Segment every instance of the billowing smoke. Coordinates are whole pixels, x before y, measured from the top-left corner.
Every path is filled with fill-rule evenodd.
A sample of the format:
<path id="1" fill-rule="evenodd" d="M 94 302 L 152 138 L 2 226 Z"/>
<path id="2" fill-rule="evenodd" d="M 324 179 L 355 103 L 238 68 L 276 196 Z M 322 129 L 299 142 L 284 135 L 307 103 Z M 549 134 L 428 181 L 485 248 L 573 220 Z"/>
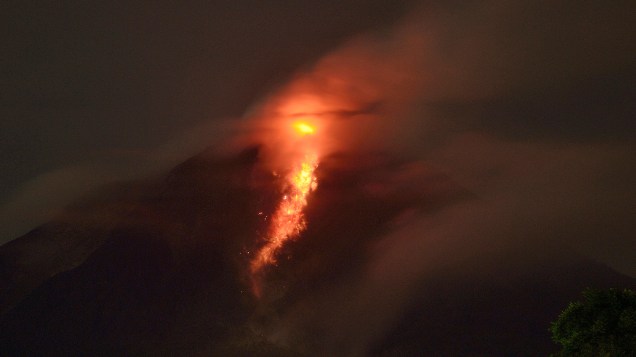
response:
<path id="1" fill-rule="evenodd" d="M 266 292 L 258 302 L 252 328 L 271 342 L 313 355 L 359 356 L 369 354 L 394 326 L 411 302 L 421 297 L 429 281 L 459 274 L 465 279 L 533 270 L 577 255 L 591 258 L 636 277 L 635 255 L 636 157 L 634 130 L 636 67 L 636 6 L 633 1 L 488 1 L 452 1 L 434 5 L 424 0 L 390 28 L 358 34 L 316 61 L 252 105 L 241 121 L 217 122 L 192 130 L 190 134 L 128 165 L 115 164 L 118 170 L 81 168 L 42 177 L 4 208 L 8 221 L 25 212 L 35 212 L 29 205 L 43 197 L 63 201 L 74 193 L 50 188 L 140 176 L 159 171 L 194 150 L 192 143 L 214 142 L 216 151 L 243 149 L 249 144 L 259 144 L 260 174 L 289 170 L 289 162 L 303 154 L 288 134 L 295 119 L 307 120 L 315 128 L 310 147 L 321 158 L 316 170 L 319 186 L 308 194 L 306 209 L 307 226 L 298 239 L 281 251 L 278 265 L 263 272 Z M 302 39 L 261 53 L 304 51 Z M 252 65 L 259 57 L 249 51 L 237 50 Z M 220 208 L 218 221 L 251 227 L 245 222 L 225 222 Z M 316 50 L 335 45 L 331 42 L 301 57 L 308 60 Z M 285 25 L 276 33 L 282 36 L 290 32 Z M 222 106 L 224 96 L 217 95 L 214 104 Z M 230 83 L 235 78 L 226 74 L 218 77 Z M 221 148 L 220 142 L 228 138 L 232 143 Z"/>
<path id="2" fill-rule="evenodd" d="M 267 118 L 293 115 L 311 117 L 324 132 L 319 146 L 324 154 L 378 152 L 404 158 L 413 165 L 423 165 L 445 175 L 475 195 L 471 200 L 445 204 L 439 211 L 413 213 L 390 232 L 361 249 L 367 249 L 365 266 L 356 276 L 286 307 L 270 328 L 270 339 L 318 353 L 352 355 L 368 354 L 376 339 L 391 327 L 413 295 L 419 282 L 468 260 L 481 261 L 497 260 L 499 269 L 531 269 L 538 261 L 566 259 L 561 252 L 591 257 L 632 276 L 636 275 L 633 237 L 636 170 L 631 82 L 635 79 L 636 48 L 631 24 L 635 21 L 633 5 L 558 2 L 489 1 L 421 7 L 390 31 L 359 36 L 318 62 L 256 108 L 257 123 L 267 123 Z M 427 185 L 417 175 L 408 186 Z"/>

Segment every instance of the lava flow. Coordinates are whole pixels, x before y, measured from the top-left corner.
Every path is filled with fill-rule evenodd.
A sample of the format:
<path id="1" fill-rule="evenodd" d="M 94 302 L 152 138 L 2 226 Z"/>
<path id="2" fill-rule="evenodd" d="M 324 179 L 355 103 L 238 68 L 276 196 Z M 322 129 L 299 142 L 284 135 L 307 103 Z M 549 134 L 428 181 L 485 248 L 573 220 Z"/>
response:
<path id="1" fill-rule="evenodd" d="M 285 180 L 282 199 L 272 217 L 268 234 L 266 238 L 266 243 L 256 254 L 251 263 L 250 268 L 254 285 L 253 287 L 255 295 L 260 295 L 260 287 L 258 282 L 257 275 L 265 266 L 275 264 L 277 260 L 276 254 L 286 242 L 295 238 L 305 229 L 307 224 L 303 211 L 307 204 L 308 195 L 317 188 L 317 181 L 315 173 L 319 161 L 316 153 L 305 147 L 304 152 L 300 159 L 293 163 L 292 167 Z M 300 121 L 292 124 L 296 133 L 302 137 L 314 134 L 316 130 L 315 127 L 305 122 Z M 300 145 L 306 144 L 301 140 Z"/>

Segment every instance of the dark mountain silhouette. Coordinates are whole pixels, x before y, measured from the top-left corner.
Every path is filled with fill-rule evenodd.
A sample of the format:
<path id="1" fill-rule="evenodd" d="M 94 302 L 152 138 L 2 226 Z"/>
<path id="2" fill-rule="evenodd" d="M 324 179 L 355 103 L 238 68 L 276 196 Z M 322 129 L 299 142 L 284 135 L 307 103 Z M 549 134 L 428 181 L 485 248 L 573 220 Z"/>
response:
<path id="1" fill-rule="evenodd" d="M 429 169 L 420 174 L 418 188 L 399 184 L 393 176 L 409 164 L 382 154 L 338 154 L 324 160 L 318 170 L 320 184 L 307 209 L 309 226 L 301 238 L 287 245 L 277 266 L 266 271 L 265 294 L 259 301 L 251 294 L 248 274 L 249 258 L 268 226 L 258 212 L 272 212 L 278 201 L 280 181 L 261 164 L 258 146 L 231 158 L 220 159 L 208 152 L 193 157 L 161 178 L 150 181 L 113 185 L 73 206 L 57 219 L 0 248 L 0 271 L 3 313 L 0 319 L 0 351 L 7 355 L 67 356 L 72 355 L 220 355 L 272 356 L 297 355 L 294 348 L 274 344 L 260 334 L 258 325 L 279 311 L 344 279 L 362 266 L 366 258 L 366 248 L 411 210 L 433 212 L 453 202 L 476 199 L 448 178 Z M 489 256 L 487 264 L 478 257 L 422 281 L 399 319 L 373 346 L 373 355 L 544 355 L 554 349 L 547 331 L 549 321 L 585 287 L 635 287 L 636 281 L 604 266 L 569 255 L 567 259 L 526 258 L 534 262 L 515 267 Z M 506 251 L 500 255 L 518 254 L 523 258 L 526 252 Z M 318 353 L 307 347 L 302 352 Z"/>

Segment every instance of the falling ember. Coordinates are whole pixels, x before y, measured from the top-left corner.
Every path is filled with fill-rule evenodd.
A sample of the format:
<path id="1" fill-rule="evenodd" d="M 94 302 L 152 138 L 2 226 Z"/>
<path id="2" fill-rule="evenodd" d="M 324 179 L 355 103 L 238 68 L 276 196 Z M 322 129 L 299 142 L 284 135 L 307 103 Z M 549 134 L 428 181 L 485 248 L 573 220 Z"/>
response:
<path id="1" fill-rule="evenodd" d="M 295 238 L 306 228 L 306 222 L 303 211 L 307 204 L 308 195 L 317 188 L 317 182 L 315 171 L 318 165 L 318 156 L 314 153 L 306 153 L 302 158 L 296 162 L 286 179 L 284 193 L 278 207 L 272 216 L 269 233 L 266 240 L 266 244 L 256 253 L 250 267 L 254 283 L 254 292 L 259 296 L 260 288 L 255 276 L 267 265 L 275 264 L 277 260 L 276 254 L 286 242 Z M 302 136 L 314 134 L 316 128 L 304 122 L 294 122 L 293 127 L 298 134 Z"/>
<path id="2" fill-rule="evenodd" d="M 300 165 L 290 175 L 287 183 L 289 186 L 276 211 L 272 216 L 271 227 L 271 231 L 266 244 L 257 254 L 251 265 L 252 272 L 258 271 L 268 264 L 272 264 L 276 262 L 276 253 L 282 246 L 285 242 L 298 236 L 306 227 L 306 223 L 303 212 L 304 208 L 307 204 L 307 195 L 316 188 L 317 184 L 314 172 L 317 166 L 317 158 L 315 157 L 306 157 Z"/>

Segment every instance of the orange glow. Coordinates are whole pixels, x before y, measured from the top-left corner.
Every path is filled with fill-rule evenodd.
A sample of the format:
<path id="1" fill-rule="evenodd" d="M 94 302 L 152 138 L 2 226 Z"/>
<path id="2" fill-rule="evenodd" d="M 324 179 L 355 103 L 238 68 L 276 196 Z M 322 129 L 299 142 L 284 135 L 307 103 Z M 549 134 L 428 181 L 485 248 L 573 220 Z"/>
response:
<path id="1" fill-rule="evenodd" d="M 288 240 L 296 238 L 306 227 L 306 223 L 303 211 L 307 203 L 307 197 L 317 186 L 317 181 L 314 173 L 319 161 L 315 155 L 307 155 L 303 159 L 294 169 L 287 178 L 287 187 L 280 203 L 272 218 L 269 236 L 267 242 L 256 255 L 251 264 L 251 272 L 255 273 L 261 270 L 265 265 L 276 264 L 276 253 Z"/>
<path id="2" fill-rule="evenodd" d="M 294 145 L 296 154 L 285 155 L 286 165 L 289 169 L 288 174 L 284 177 L 282 198 L 271 217 L 265 243 L 254 255 L 250 263 L 250 269 L 253 291 L 256 296 L 260 297 L 262 288 L 263 270 L 266 266 L 276 265 L 279 252 L 288 241 L 295 239 L 306 229 L 307 225 L 304 210 L 308 203 L 308 197 L 317 187 L 317 179 L 315 175 L 315 171 L 319 163 L 318 153 L 315 149 L 313 140 L 307 139 L 296 140 L 291 136 L 286 138 Z M 296 121 L 292 123 L 287 122 L 295 134 L 299 134 L 303 138 L 308 135 L 313 135 L 316 131 L 315 126 L 305 121 Z"/>
<path id="3" fill-rule="evenodd" d="M 301 135 L 310 135 L 315 133 L 315 127 L 307 123 L 302 121 L 298 121 L 293 124 L 293 126 L 297 133 Z"/>

